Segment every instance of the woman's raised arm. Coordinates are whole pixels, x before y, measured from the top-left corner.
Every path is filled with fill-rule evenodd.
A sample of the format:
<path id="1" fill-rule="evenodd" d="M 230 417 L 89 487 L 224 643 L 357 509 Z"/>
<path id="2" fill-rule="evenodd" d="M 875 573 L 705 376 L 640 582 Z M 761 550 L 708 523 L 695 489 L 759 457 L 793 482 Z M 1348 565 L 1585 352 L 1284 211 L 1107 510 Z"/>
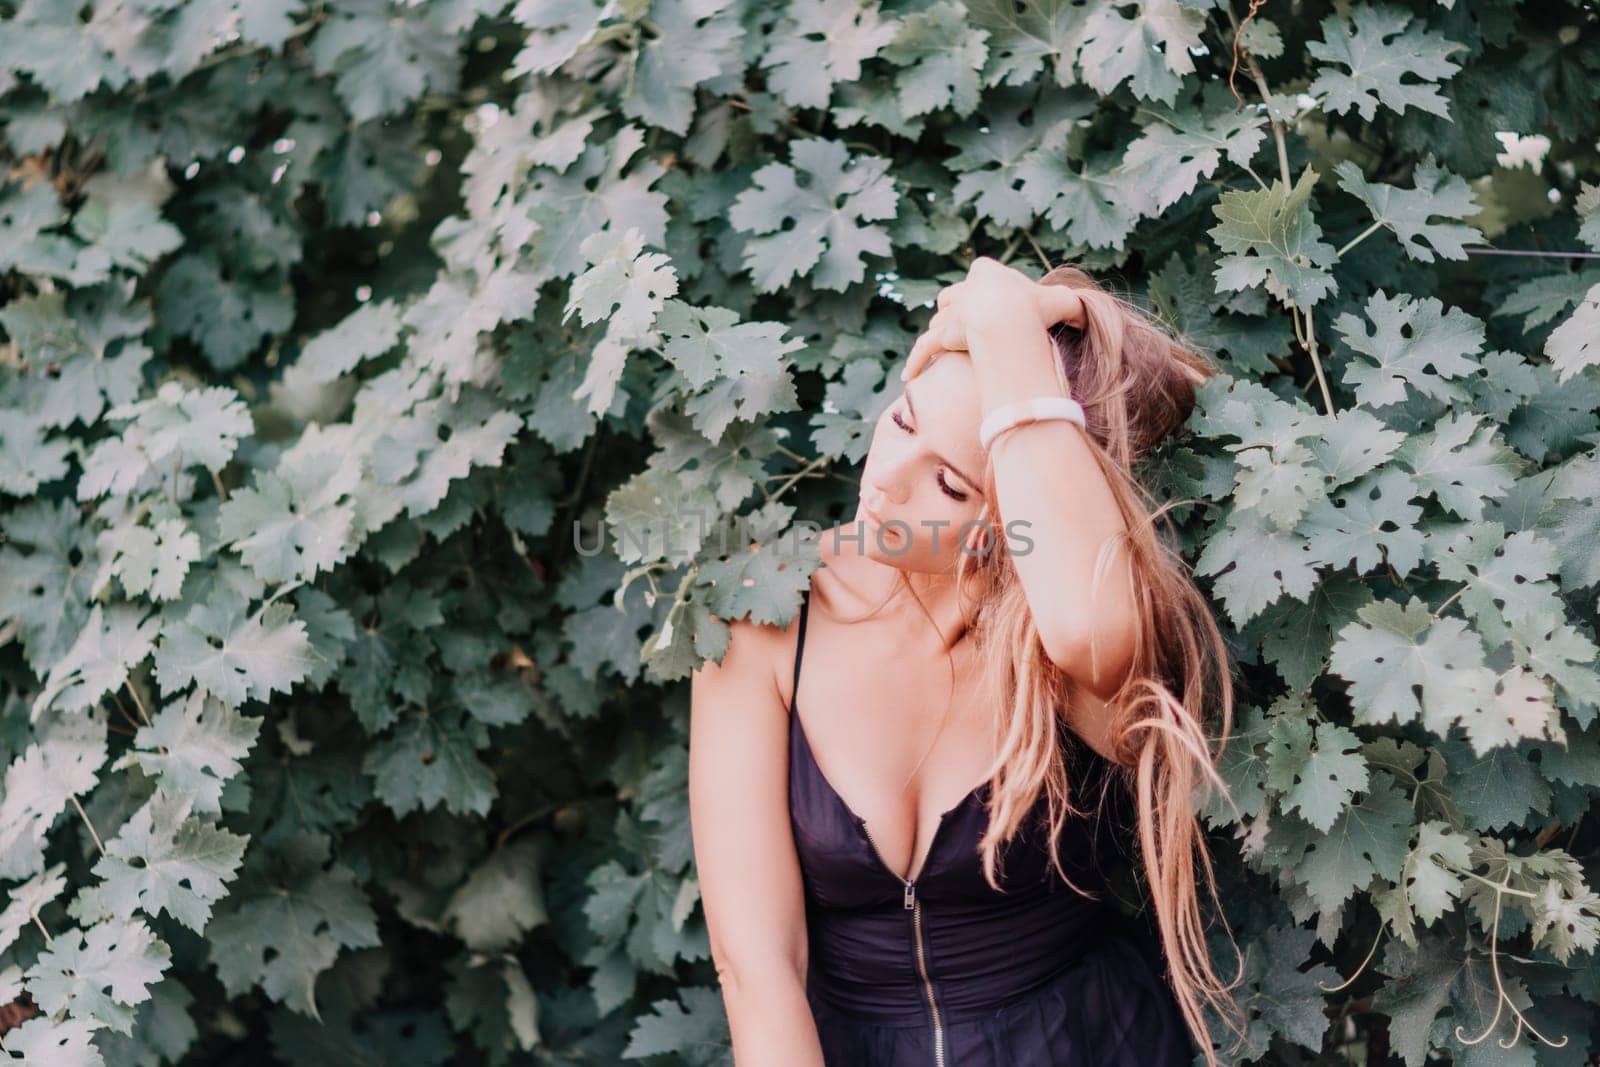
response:
<path id="1" fill-rule="evenodd" d="M 735 1062 L 740 1067 L 823 1067 L 816 1024 L 805 994 L 807 939 L 803 886 L 791 828 L 787 798 L 788 720 L 773 665 L 784 646 L 780 630 L 743 620 L 732 625 L 729 645 L 720 664 L 708 660 L 692 677 L 689 776 L 691 831 L 712 952 L 729 1018 Z"/>

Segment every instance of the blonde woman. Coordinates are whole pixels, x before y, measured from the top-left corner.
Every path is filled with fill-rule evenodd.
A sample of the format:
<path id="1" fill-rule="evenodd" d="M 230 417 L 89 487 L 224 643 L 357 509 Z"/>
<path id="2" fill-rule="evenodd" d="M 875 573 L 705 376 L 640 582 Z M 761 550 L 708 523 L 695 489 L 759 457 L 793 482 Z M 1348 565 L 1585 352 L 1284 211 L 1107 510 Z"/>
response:
<path id="1" fill-rule="evenodd" d="M 726 654 L 693 676 L 689 781 L 693 840 L 710 937 L 739 1067 L 864 1067 L 1028 1065 L 1188 1067 L 1197 1048 L 1215 1065 L 1203 1011 L 1208 1004 L 1239 1034 L 1239 1009 L 1208 958 L 1197 866 L 1214 900 L 1215 881 L 1192 801 L 1202 780 L 1222 789 L 1202 721 L 1214 714 L 1225 736 L 1232 716 L 1232 663 L 1206 602 L 1152 521 L 1161 515 L 1129 472 L 1135 459 L 1185 422 L 1211 366 L 1076 268 L 1058 266 L 1039 281 L 985 257 L 940 293 L 937 311 L 907 357 L 903 390 L 881 415 L 865 461 L 856 520 L 820 533 L 821 563 L 789 628 L 736 622 Z M 1140 859 L 1159 939 L 1140 939 L 1106 894 L 1103 867 L 1116 849 Z"/>

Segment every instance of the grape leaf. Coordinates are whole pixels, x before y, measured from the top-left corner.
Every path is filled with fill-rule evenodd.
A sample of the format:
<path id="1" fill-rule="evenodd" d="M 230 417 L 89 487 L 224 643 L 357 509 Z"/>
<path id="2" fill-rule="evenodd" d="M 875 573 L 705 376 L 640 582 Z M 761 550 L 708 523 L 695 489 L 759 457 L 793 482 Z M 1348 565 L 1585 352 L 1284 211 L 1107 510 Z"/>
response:
<path id="1" fill-rule="evenodd" d="M 980 75 L 987 58 L 987 31 L 969 26 L 962 6 L 951 0 L 940 0 L 926 9 L 909 14 L 898 24 L 896 36 L 881 52 L 883 58 L 901 68 L 894 76 L 900 113 L 909 119 L 946 107 L 961 117 L 971 113 L 980 103 Z"/>
<path id="2" fill-rule="evenodd" d="M 1213 211 L 1220 222 L 1208 232 L 1224 254 L 1215 273 L 1217 292 L 1237 291 L 1261 284 L 1283 304 L 1310 307 L 1337 289 L 1329 268 L 1334 262 L 1334 248 L 1320 239 L 1322 232 L 1308 205 L 1318 174 L 1308 166 L 1292 189 L 1279 180 L 1265 190 L 1230 190 L 1222 193 Z"/>
<path id="3" fill-rule="evenodd" d="M 450 5 L 395 5 L 386 0 L 343 0 L 310 41 L 309 53 L 318 72 L 334 75 L 337 89 L 355 120 L 365 121 L 400 111 L 425 92 L 449 93 L 455 86 L 460 71 L 456 37 L 445 21 Z"/>
<path id="4" fill-rule="evenodd" d="M 1116 6 L 1094 6 L 1083 28 L 1082 48 L 1078 58 L 1082 80 L 1102 94 L 1110 96 L 1125 79 L 1136 96 L 1172 104 L 1186 75 L 1195 72 L 1195 64 L 1189 50 L 1200 48 L 1204 16 L 1176 0 L 1142 0 L 1135 15 L 1126 17 Z"/>
<path id="5" fill-rule="evenodd" d="M 73 1018 L 95 1022 L 125 1034 L 131 1032 L 134 1016 L 133 1006 L 149 998 L 149 986 L 160 979 L 171 963 L 171 951 L 142 920 L 111 918 L 84 930 L 74 928 L 57 935 L 25 972 L 30 994 L 45 1013 L 67 1012 Z"/>
<path id="6" fill-rule="evenodd" d="M 1467 258 L 1464 244 L 1484 242 L 1483 234 L 1475 227 L 1457 222 L 1432 223 L 1427 220 L 1435 216 L 1459 220 L 1477 214 L 1479 207 L 1472 191 L 1463 179 L 1438 167 L 1431 154 L 1417 164 L 1414 173 L 1415 189 L 1367 181 L 1356 163 L 1346 160 L 1334 166 L 1342 188 L 1365 203 L 1377 223 L 1393 231 L 1410 258 L 1432 263 L 1435 253 L 1446 259 L 1458 260 Z"/>
<path id="7" fill-rule="evenodd" d="M 772 90 L 794 107 L 826 108 L 833 84 L 852 81 L 860 76 L 862 62 L 875 56 L 898 35 L 898 21 L 883 18 L 876 3 L 861 4 L 854 0 L 793 0 L 774 29 L 761 66 L 770 72 L 767 81 Z"/>
<path id="8" fill-rule="evenodd" d="M 1511 632 L 1508 620 L 1521 615 L 1537 615 L 1556 610 L 1557 587 L 1550 579 L 1559 564 L 1552 546 L 1527 529 L 1507 536 L 1501 523 L 1463 523 L 1458 530 L 1429 535 L 1440 544 L 1430 552 L 1441 578 L 1463 583 L 1459 596 L 1463 607 L 1489 642 L 1506 641 Z"/>
<path id="9" fill-rule="evenodd" d="M 1600 364 L 1600 346 L 1594 343 L 1595 332 L 1600 329 L 1600 283 L 1586 291 L 1572 315 L 1558 326 L 1547 339 L 1544 350 L 1555 368 L 1559 382 L 1566 382 L 1587 368 Z"/>
<path id="10" fill-rule="evenodd" d="M 210 957 L 225 988 L 234 996 L 258 984 L 269 997 L 304 1015 L 321 1020 L 313 990 L 317 977 L 331 966 L 343 948 L 373 947 L 379 944 L 376 916 L 350 868 L 329 860 L 329 840 L 326 836 L 301 834 L 285 840 L 272 854 L 271 867 L 248 875 L 207 927 Z"/>
<path id="11" fill-rule="evenodd" d="M 1057 84 L 1068 87 L 1076 81 L 1076 64 L 1089 15 L 1095 9 L 1066 0 L 1043 0 L 1018 6 L 1010 0 L 972 0 L 966 5 L 969 21 L 989 34 L 989 53 L 982 76 L 985 86 L 1030 84 L 1043 65 L 1052 73 Z"/>
<path id="12" fill-rule="evenodd" d="M 65 717 L 48 717 L 39 725 L 36 738 L 7 768 L 0 805 L 0 877 L 11 879 L 27 878 L 44 870 L 44 847 L 48 830 L 68 800 L 92 790 L 98 782 L 97 772 L 107 757 L 107 723 L 103 712 Z"/>
<path id="13" fill-rule="evenodd" d="M 695 115 L 695 87 L 739 71 L 744 30 L 738 21 L 739 7 L 730 0 L 653 0 L 649 14 L 659 33 L 642 44 L 637 57 L 635 90 L 619 105 L 623 114 L 682 135 L 688 133 Z"/>
<path id="14" fill-rule="evenodd" d="M 594 37 L 602 21 L 618 13 L 620 5 L 613 0 L 600 5 L 593 0 L 519 0 L 511 9 L 511 18 L 530 31 L 510 68 L 513 74 L 543 74 L 555 71 L 572 58 Z"/>
<path id="15" fill-rule="evenodd" d="M 35 922 L 41 909 L 59 896 L 66 886 L 65 863 L 56 863 L 34 875 L 26 881 L 8 890 L 6 907 L 0 913 L 0 953 L 9 948 L 28 924 Z"/>
<path id="16" fill-rule="evenodd" d="M 585 239 L 581 246 L 585 258 L 593 265 L 574 280 L 563 321 L 575 310 L 585 326 L 606 320 L 608 336 L 620 341 L 645 337 L 666 299 L 678 292 L 678 280 L 668 257 L 659 253 L 643 251 L 643 238 L 636 227 L 631 227 L 619 237 L 615 232 L 599 232 Z"/>
<path id="17" fill-rule="evenodd" d="M 1367 407 L 1377 408 L 1405 401 L 1408 387 L 1425 396 L 1447 401 L 1457 395 L 1450 382 L 1478 371 L 1478 363 L 1471 358 L 1484 347 L 1483 323 L 1457 308 L 1446 308 L 1439 300 L 1430 297 L 1418 299 L 1402 293 L 1392 298 L 1380 289 L 1370 297 L 1365 308 L 1372 329 L 1350 312 L 1343 313 L 1333 323 L 1350 349 L 1366 359 L 1355 359 L 1346 364 L 1343 380 L 1355 389 L 1358 402 Z"/>
<path id="18" fill-rule="evenodd" d="M 1225 158 L 1247 167 L 1265 138 L 1265 129 L 1260 115 L 1235 107 L 1225 93 L 1212 97 L 1200 112 L 1186 108 L 1152 105 L 1142 110 L 1144 122 L 1140 136 L 1130 143 L 1120 165 L 1120 175 L 1137 186 L 1139 195 L 1148 194 L 1148 200 L 1140 205 L 1142 214 L 1153 214 L 1167 209 L 1195 189 L 1200 180 L 1213 174 Z"/>
<path id="19" fill-rule="evenodd" d="M 1396 940 L 1385 944 L 1379 970 L 1393 980 L 1383 984 L 1374 995 L 1373 1008 L 1390 1017 L 1389 1027 L 1396 1051 L 1409 1067 L 1421 1067 L 1426 1062 L 1434 1020 L 1450 1002 L 1452 986 L 1463 964 L 1452 947 L 1443 937 L 1428 937 L 1413 945 Z"/>
<path id="20" fill-rule="evenodd" d="M 92 1039 L 97 1027 L 93 1022 L 71 1017 L 57 1021 L 46 1015 L 35 1015 L 0 1036 L 0 1047 L 8 1053 L 15 1067 L 105 1067 L 106 1062 L 94 1045 Z"/>
<path id="21" fill-rule="evenodd" d="M 1266 748 L 1266 785 L 1284 794 L 1283 811 L 1299 810 L 1301 817 L 1320 831 L 1327 832 L 1355 794 L 1368 789 L 1368 767 L 1359 750 L 1360 741 L 1352 731 L 1332 723 L 1316 723 L 1290 716 L 1273 718 Z"/>
<path id="22" fill-rule="evenodd" d="M 377 740 L 362 761 L 362 771 L 374 776 L 377 795 L 398 815 L 415 809 L 430 810 L 443 802 L 448 811 L 485 814 L 498 792 L 493 775 L 475 754 L 489 742 L 484 726 L 457 713 L 407 716 L 388 737 Z"/>
<path id="23" fill-rule="evenodd" d="M 1447 616 L 1435 618 L 1415 599 L 1400 603 L 1378 600 L 1359 611 L 1357 620 L 1340 629 L 1330 662 L 1333 671 L 1350 682 L 1356 724 L 1376 724 L 1393 721 L 1401 725 L 1420 718 L 1422 725 L 1442 738 L 1454 723 L 1491 700 L 1496 676 L 1486 665 L 1481 641 L 1459 617 Z"/>
<path id="24" fill-rule="evenodd" d="M 1300 535 L 1277 530 L 1261 513 L 1235 506 L 1222 528 L 1207 542 L 1196 562 L 1195 574 L 1215 576 L 1214 586 L 1236 626 L 1245 623 L 1285 593 L 1304 600 L 1316 585 L 1316 559 L 1309 541 Z"/>
<path id="25" fill-rule="evenodd" d="M 815 286 L 840 291 L 864 278 L 865 254 L 887 255 L 891 246 L 883 227 L 864 224 L 893 217 L 900 197 L 887 173 L 887 161 L 879 157 L 851 157 L 842 143 L 811 137 L 790 144 L 791 165 L 772 162 L 752 174 L 753 185 L 735 199 L 727 217 L 735 229 L 752 234 L 745 242 L 744 265 L 752 271 L 758 291 L 775 292 L 800 273 L 809 271 Z M 804 188 L 797 181 L 801 174 L 808 179 Z"/>
<path id="26" fill-rule="evenodd" d="M 1423 536 L 1417 527 L 1424 511 L 1410 501 L 1423 494 L 1414 477 L 1395 467 L 1386 467 L 1365 475 L 1339 493 L 1313 501 L 1296 530 L 1310 542 L 1317 562 L 1340 568 L 1353 562 L 1358 572 L 1366 573 L 1386 562 L 1402 573 L 1409 573 L 1422 559 Z"/>
<path id="27" fill-rule="evenodd" d="M 226 371 L 240 366 L 267 336 L 287 330 L 293 322 L 294 302 L 286 280 L 267 275 L 239 277 L 212 253 L 189 251 L 179 256 L 163 273 L 157 295 L 160 329 L 164 335 L 189 337 L 200 347 L 217 371 Z"/>
<path id="28" fill-rule="evenodd" d="M 76 711 L 94 706 L 109 692 L 115 691 L 127 681 L 130 669 L 143 662 L 154 649 L 154 642 L 160 628 L 160 619 L 133 605 L 116 604 L 107 613 L 98 602 L 91 609 L 87 623 L 66 655 L 55 663 L 30 712 L 31 720 L 37 721 L 42 712 L 53 706 L 62 711 Z"/>
<path id="29" fill-rule="evenodd" d="M 1600 941 L 1600 896 L 1586 889 L 1574 895 L 1565 895 L 1557 881 L 1552 880 L 1545 883 L 1534 903 L 1536 912 L 1531 933 L 1535 942 L 1545 947 L 1562 963 L 1566 963 L 1574 951 L 1592 952 Z"/>
<path id="30" fill-rule="evenodd" d="M 533 265 L 541 276 L 571 276 L 587 267 L 581 251 L 581 242 L 595 232 L 608 228 L 618 232 L 636 226 L 648 246 L 665 247 L 668 196 L 651 188 L 666 170 L 659 162 L 646 157 L 629 166 L 646 141 L 644 131 L 631 124 L 620 129 L 606 144 L 590 145 L 576 163 L 559 172 L 546 168 L 535 168 L 520 196 L 521 210 L 538 230 L 532 251 Z"/>
<path id="31" fill-rule="evenodd" d="M 1305 886 L 1318 910 L 1326 912 L 1339 907 L 1357 890 L 1364 888 L 1375 874 L 1392 881 L 1398 878 L 1407 852 L 1408 836 L 1414 812 L 1404 793 L 1395 786 L 1393 777 L 1385 771 L 1372 771 L 1368 794 L 1343 810 L 1325 835 L 1314 839 L 1313 847 L 1294 868 L 1296 880 Z"/>
<path id="32" fill-rule="evenodd" d="M 649 1005 L 650 1012 L 640 1017 L 622 1054 L 629 1057 L 645 1057 L 663 1054 L 678 1054 L 681 1059 L 696 1056 L 709 1045 L 721 1045 L 728 1026 L 725 1002 L 713 989 L 687 987 L 677 991 L 676 996 L 656 1000 Z"/>
<path id="33" fill-rule="evenodd" d="M 363 304 L 336 325 L 316 335 L 304 345 L 293 369 L 311 382 L 328 382 L 355 369 L 362 361 L 381 355 L 395 346 L 401 335 L 401 309 L 395 301 L 387 300 Z"/>
<path id="34" fill-rule="evenodd" d="M 185 236 L 161 215 L 161 206 L 171 195 L 173 187 L 164 172 L 153 172 L 133 181 L 116 175 L 96 174 L 83 183 L 86 201 L 73 216 L 73 231 L 115 266 L 142 271 L 152 262 L 182 246 Z"/>
<path id="35" fill-rule="evenodd" d="M 947 162 L 950 169 L 958 173 L 953 192 L 956 205 L 972 202 L 981 213 L 1004 225 L 1023 226 L 1030 224 L 1037 213 L 1049 209 L 1059 197 L 1071 195 L 1059 186 L 1074 181 L 1077 175 L 1066 141 L 1073 123 L 1087 115 L 1092 101 L 1085 92 L 1036 91 L 1020 89 L 995 90 L 980 106 L 976 113 L 948 136 L 951 144 L 961 150 Z"/>
<path id="36" fill-rule="evenodd" d="M 219 815 L 222 787 L 243 769 L 240 761 L 251 751 L 264 717 L 240 715 L 237 710 L 200 690 L 195 690 L 158 712 L 151 725 L 141 727 L 135 736 L 134 746 L 116 766 L 135 761 L 143 772 L 155 780 L 158 788 L 169 797 L 189 799 L 196 814 Z"/>
<path id="37" fill-rule="evenodd" d="M 107 842 L 105 853 L 96 863 L 93 872 L 105 879 L 98 888 L 100 904 L 112 915 L 130 915 L 136 906 L 154 918 L 165 912 L 196 933 L 204 932 L 214 904 L 223 897 L 242 860 L 247 838 L 189 816 L 193 802 L 186 796 L 161 793 L 154 796 L 125 823 L 115 838 Z"/>
<path id="38" fill-rule="evenodd" d="M 1420 491 L 1433 493 L 1441 506 L 1466 519 L 1480 518 L 1486 503 L 1502 497 L 1510 490 L 1522 465 L 1515 454 L 1496 438 L 1493 427 L 1479 413 L 1449 412 L 1427 432 L 1410 436 L 1401 447 L 1396 458 L 1410 468 Z"/>
<path id="39" fill-rule="evenodd" d="M 140 482 L 159 473 L 157 469 L 200 464 L 215 472 L 226 466 L 242 441 L 253 433 L 252 417 L 234 389 L 218 387 L 190 390 L 176 382 L 166 382 L 151 398 L 118 405 L 106 414 L 113 420 L 130 420 L 119 437 L 106 438 L 91 454 L 77 492 L 80 500 L 90 500 L 109 491 L 123 496 L 133 491 Z"/>
<path id="40" fill-rule="evenodd" d="M 1435 821 L 1419 824 L 1416 843 L 1407 857 L 1403 874 L 1407 897 L 1425 925 L 1430 925 L 1449 910 L 1462 891 L 1462 880 L 1458 872 L 1472 870 L 1471 841 L 1445 824 Z"/>
<path id="41" fill-rule="evenodd" d="M 33 387 L 25 408 L 45 427 L 67 427 L 76 420 L 90 426 L 108 409 L 132 400 L 137 394 L 143 371 L 153 352 L 132 336 L 141 324 L 123 318 L 117 297 L 85 297 L 56 290 L 13 299 L 0 312 L 0 322 L 21 354 L 44 373 L 28 380 Z"/>
<path id="42" fill-rule="evenodd" d="M 479 951 L 496 951 L 515 947 L 528 931 L 549 920 L 540 886 L 540 867 L 537 856 L 529 845 L 514 845 L 495 851 L 451 896 L 444 913 L 446 924 L 470 947 Z"/>
<path id="43" fill-rule="evenodd" d="M 155 600 L 173 600 L 181 595 L 183 581 L 193 564 L 201 559 L 200 539 L 181 518 L 159 519 L 153 527 L 134 525 L 114 528 L 98 534 L 97 545 L 101 558 L 101 569 L 95 580 L 96 590 L 103 589 L 111 577 L 119 579 L 126 593 L 136 596 L 146 595 Z"/>
<path id="44" fill-rule="evenodd" d="M 38 415 L 18 409 L 0 409 L 0 492 L 21 496 L 34 494 L 42 484 L 58 480 L 68 473 L 69 442 L 64 438 L 47 438 L 47 425 Z"/>
<path id="45" fill-rule="evenodd" d="M 765 403 L 739 404 L 729 418 L 748 418 L 792 409 L 795 397 L 790 378 L 779 357 L 804 347 L 801 339 L 782 337 L 788 328 L 782 324 L 766 322 L 740 322 L 736 312 L 717 306 L 693 306 L 681 300 L 668 299 L 663 304 L 655 324 L 663 341 L 662 355 L 676 368 L 690 390 L 701 390 L 719 378 L 760 380 L 773 374 L 789 387 L 765 399 Z M 706 435 L 714 440 L 720 437 L 720 429 Z M 753 393 L 751 400 L 764 400 L 760 393 Z M 791 406 L 772 406 L 782 402 Z"/>
<path id="46" fill-rule="evenodd" d="M 1401 113 L 1411 106 L 1448 119 L 1449 108 L 1435 83 L 1460 69 L 1449 55 L 1465 46 L 1412 23 L 1412 12 L 1381 3 L 1353 8 L 1349 27 L 1336 15 L 1325 16 L 1320 25 L 1323 41 L 1307 41 L 1308 52 L 1319 60 L 1349 68 L 1348 72 L 1324 65 L 1306 91 L 1314 96 L 1322 96 L 1322 107 L 1332 114 L 1355 109 L 1364 120 L 1372 121 L 1380 104 Z"/>
<path id="47" fill-rule="evenodd" d="M 102 85 L 114 89 L 126 85 L 133 75 L 119 49 L 127 28 L 117 16 L 122 12 L 113 7 L 101 11 L 98 18 L 82 20 L 77 11 L 66 10 L 48 0 L 24 0 L 8 18 L 7 32 L 0 44 L 0 68 L 29 73 L 34 81 L 59 103 L 68 104 L 83 97 Z"/>
<path id="48" fill-rule="evenodd" d="M 217 603 L 201 603 L 163 630 L 161 642 L 156 651 L 156 676 L 165 697 L 194 684 L 232 705 L 251 699 L 265 699 L 276 691 L 286 691 L 306 674 L 313 662 L 304 622 L 294 617 L 292 606 L 281 602 L 266 604 L 253 615 L 245 615 L 245 602 L 236 598 Z"/>

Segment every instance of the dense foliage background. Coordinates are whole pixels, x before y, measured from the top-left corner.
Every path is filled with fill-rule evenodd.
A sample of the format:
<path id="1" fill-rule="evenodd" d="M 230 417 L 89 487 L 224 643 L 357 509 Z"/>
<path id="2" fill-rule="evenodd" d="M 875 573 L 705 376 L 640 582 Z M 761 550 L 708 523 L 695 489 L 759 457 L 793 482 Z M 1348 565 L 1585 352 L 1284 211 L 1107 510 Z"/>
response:
<path id="1" fill-rule="evenodd" d="M 742 515 L 769 531 L 853 514 L 856 465 L 934 293 L 986 253 L 1033 272 L 1076 261 L 1153 307 L 1221 364 L 1187 429 L 1142 470 L 1161 497 L 1181 497 L 1182 542 L 1243 663 L 1239 732 L 1224 760 L 1239 812 L 1212 798 L 1206 814 L 1248 974 L 1249 1061 L 1582 1065 L 1600 1036 L 1597 611 L 1600 472 L 1600 32 L 1592 5 L 1504 0 L 1379 3 L 754 0 L 0 0 L 0 768 L 0 999 L 4 1049 L 25 1064 L 728 1062 L 727 1033 L 694 878 L 686 799 L 687 674 L 726 648 L 728 618 L 788 622 L 816 561 L 721 538 L 704 520 Z M 658 532 L 655 544 L 605 538 L 621 526 Z M 1489 256 L 1485 246 L 1578 256 Z"/>

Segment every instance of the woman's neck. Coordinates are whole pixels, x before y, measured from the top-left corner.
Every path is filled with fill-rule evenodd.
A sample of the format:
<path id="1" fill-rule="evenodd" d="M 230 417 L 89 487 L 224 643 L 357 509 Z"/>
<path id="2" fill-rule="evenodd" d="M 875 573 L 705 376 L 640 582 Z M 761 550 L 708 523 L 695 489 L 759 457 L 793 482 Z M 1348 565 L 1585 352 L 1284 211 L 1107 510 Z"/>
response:
<path id="1" fill-rule="evenodd" d="M 828 561 L 855 602 L 848 611 L 851 615 L 870 614 L 873 619 L 894 625 L 908 636 L 915 634 L 919 644 L 924 635 L 931 638 L 930 625 L 938 631 L 933 650 L 939 654 L 952 650 L 964 640 L 970 630 L 958 603 L 955 579 L 951 574 L 902 570 L 866 557 L 841 557 Z"/>

